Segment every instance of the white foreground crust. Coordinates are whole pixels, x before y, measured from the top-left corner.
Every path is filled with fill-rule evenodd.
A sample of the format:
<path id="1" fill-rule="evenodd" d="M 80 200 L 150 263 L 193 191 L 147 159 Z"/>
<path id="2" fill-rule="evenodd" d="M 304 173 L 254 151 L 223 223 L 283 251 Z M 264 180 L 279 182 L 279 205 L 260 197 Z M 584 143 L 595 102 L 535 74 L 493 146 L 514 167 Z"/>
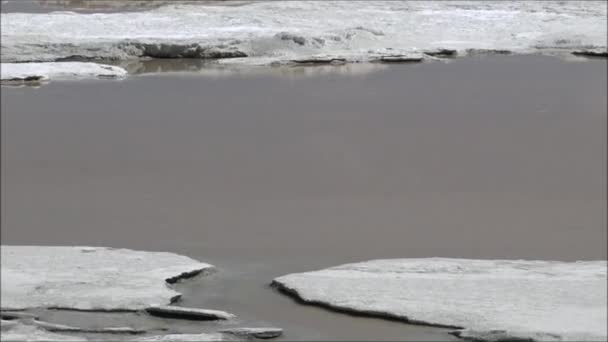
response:
<path id="1" fill-rule="evenodd" d="M 5 310 L 34 308 L 38 307 L 83 310 L 117 311 L 122 310 L 140 310 L 152 305 L 162 305 L 170 303 L 172 299 L 179 297 L 179 293 L 170 288 L 166 281 L 174 282 L 183 277 L 193 276 L 198 273 L 212 270 L 213 266 L 184 256 L 163 252 L 149 252 L 98 247 L 3 246 L 1 248 L 1 307 Z"/>
<path id="2" fill-rule="evenodd" d="M 122 78 L 127 75 L 127 71 L 120 67 L 94 63 L 84 62 L 50 62 L 46 63 L 0 63 L 0 73 L 2 81 L 42 81 L 51 79 L 64 80 L 99 78 Z"/>
<path id="3" fill-rule="evenodd" d="M 344 265 L 317 271 L 287 275 L 274 279 L 277 286 L 305 301 L 337 309 L 405 320 L 416 323 L 466 328 L 459 332 L 461 336 L 489 341 L 510 338 L 529 338 L 535 340 L 607 340 L 606 261 L 572 262 L 493 260 L 478 260 L 430 258 L 426 259 L 408 259 L 378 260 Z"/>

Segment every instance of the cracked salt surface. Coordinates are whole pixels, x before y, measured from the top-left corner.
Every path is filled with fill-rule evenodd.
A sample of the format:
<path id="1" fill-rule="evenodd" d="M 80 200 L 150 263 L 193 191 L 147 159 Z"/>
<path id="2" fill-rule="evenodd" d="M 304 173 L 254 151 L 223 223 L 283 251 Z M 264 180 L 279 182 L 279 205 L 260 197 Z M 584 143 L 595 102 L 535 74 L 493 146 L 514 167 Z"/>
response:
<path id="1" fill-rule="evenodd" d="M 606 275 L 607 261 L 565 262 L 506 260 L 478 260 L 430 258 L 426 259 L 408 259 L 378 260 L 344 265 L 312 272 L 292 274 L 276 278 L 273 283 L 283 291 L 305 302 L 343 311 L 403 320 L 412 323 L 465 328 L 454 333 L 458 336 L 474 340 L 497 341 L 508 339 L 528 339 L 540 341 L 581 340 L 607 340 Z"/>

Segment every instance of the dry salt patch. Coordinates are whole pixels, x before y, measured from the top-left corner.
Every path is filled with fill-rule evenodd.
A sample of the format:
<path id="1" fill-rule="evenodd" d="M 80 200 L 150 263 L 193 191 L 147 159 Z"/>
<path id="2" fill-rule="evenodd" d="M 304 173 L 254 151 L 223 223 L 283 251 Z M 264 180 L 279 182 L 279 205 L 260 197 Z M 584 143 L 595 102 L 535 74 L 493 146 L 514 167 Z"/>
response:
<path id="1" fill-rule="evenodd" d="M 121 67 L 87 62 L 48 62 L 46 63 L 0 63 L 0 74 L 2 82 L 39 82 L 53 79 L 58 80 L 73 80 L 84 79 L 107 78 L 123 78 L 127 75 L 127 71 Z"/>
<path id="2" fill-rule="evenodd" d="M 6 310 L 20 310 L 32 308 L 47 308 L 92 311 L 138 311 L 154 305 L 164 305 L 176 301 L 181 295 L 168 284 L 202 273 L 206 273 L 214 270 L 213 266 L 177 254 L 162 252 L 149 252 L 99 247 L 51 247 L 29 246 L 3 246 L 1 250 L 1 309 Z"/>
<path id="3" fill-rule="evenodd" d="M 491 341 L 518 340 L 549 341 L 572 340 L 576 341 L 607 340 L 607 261 L 564 262 L 507 260 L 479 260 L 430 258 L 426 259 L 408 259 L 378 260 L 344 265 L 317 271 L 287 275 L 275 279 L 273 284 L 286 293 L 306 302 L 342 311 L 401 320 L 405 322 L 458 328 L 453 334 L 467 339 Z"/>

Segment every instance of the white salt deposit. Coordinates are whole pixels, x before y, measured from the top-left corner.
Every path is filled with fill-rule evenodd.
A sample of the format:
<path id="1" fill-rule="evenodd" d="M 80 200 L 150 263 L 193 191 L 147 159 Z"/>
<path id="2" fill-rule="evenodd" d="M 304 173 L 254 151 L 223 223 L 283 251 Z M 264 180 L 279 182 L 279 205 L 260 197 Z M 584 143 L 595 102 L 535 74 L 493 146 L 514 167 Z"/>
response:
<path id="1" fill-rule="evenodd" d="M 46 63 L 0 63 L 0 75 L 2 81 L 43 81 L 52 79 L 63 80 L 93 78 L 122 78 L 127 75 L 127 71 L 120 67 L 94 63 L 82 62 L 50 62 Z"/>
<path id="2" fill-rule="evenodd" d="M 465 328 L 457 332 L 462 337 L 493 341 L 508 338 L 530 339 L 545 341 L 574 340 L 606 340 L 607 336 L 607 271 L 607 261 L 570 262 L 495 260 L 476 260 L 433 258 L 429 259 L 408 259 L 378 260 L 345 265 L 312 272 L 293 274 L 277 278 L 274 282 L 280 288 L 307 302 L 337 309 L 402 320 L 416 323 Z"/>
<path id="3" fill-rule="evenodd" d="M 516 52 L 548 52 L 558 50 L 605 48 L 607 36 L 607 3 L 602 1 L 458 1 L 415 2 L 404 1 L 256 1 L 236 6 L 221 6 L 206 2 L 188 5 L 172 4 L 145 11 L 133 12 L 87 14 L 70 12 L 32 13 L 1 13 L 2 48 L 1 55 L 3 62 L 26 61 L 55 61 L 67 58 L 104 58 L 125 59 L 142 57 L 191 58 L 264 57 L 273 60 L 287 61 L 313 55 L 349 56 L 362 60 L 377 54 L 397 55 L 422 52 L 426 50 L 453 49 L 461 53 L 468 49 L 505 50 Z"/>
<path id="4" fill-rule="evenodd" d="M 184 256 L 162 252 L 149 252 L 97 247 L 72 247 L 8 246 L 2 245 L 1 250 L 1 309 L 23 309 L 36 307 L 110 311 L 143 309 L 151 305 L 164 305 L 181 296 L 167 282 L 174 282 L 183 277 L 189 277 L 199 273 L 213 270 L 213 266 Z"/>

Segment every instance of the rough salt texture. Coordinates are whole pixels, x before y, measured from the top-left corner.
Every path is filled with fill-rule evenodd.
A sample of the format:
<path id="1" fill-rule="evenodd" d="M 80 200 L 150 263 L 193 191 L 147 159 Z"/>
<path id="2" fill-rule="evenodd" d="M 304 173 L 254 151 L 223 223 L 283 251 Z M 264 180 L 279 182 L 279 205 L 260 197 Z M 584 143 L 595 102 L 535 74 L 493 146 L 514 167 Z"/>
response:
<path id="1" fill-rule="evenodd" d="M 167 304 L 179 298 L 180 294 L 172 289 L 167 281 L 175 282 L 181 277 L 188 277 L 214 270 L 213 266 L 187 257 L 165 252 L 147 252 L 99 247 L 3 246 L 1 248 L 1 306 L 2 310 L 34 308 L 39 307 L 99 311 L 129 311 L 140 310 L 150 306 Z"/>
<path id="2" fill-rule="evenodd" d="M 2 81 L 11 81 L 15 82 L 30 81 L 43 81 L 51 79 L 66 80 L 75 79 L 98 78 L 122 78 L 127 75 L 127 71 L 120 67 L 94 63 L 82 62 L 51 62 L 47 63 L 0 63 L 0 75 Z"/>
<path id="3" fill-rule="evenodd" d="M 262 339 L 269 339 L 276 338 L 282 335 L 283 330 L 279 328 L 235 328 L 233 329 L 228 329 L 222 330 L 219 332 L 237 336 L 241 336 L 246 337 Z"/>
<path id="4" fill-rule="evenodd" d="M 173 306 L 152 306 L 145 309 L 151 315 L 157 316 L 195 320 L 228 320 L 237 316 L 223 311 L 215 310 L 202 309 Z"/>
<path id="5" fill-rule="evenodd" d="M 274 284 L 284 291 L 306 302 L 341 310 L 403 320 L 414 323 L 427 324 L 467 329 L 454 333 L 464 338 L 493 341 L 509 339 L 529 339 L 543 341 L 574 340 L 607 340 L 606 261 L 571 262 L 492 260 L 476 260 L 431 258 L 427 259 L 407 259 L 379 260 L 345 265 L 318 271 L 288 275 L 275 279 Z"/>
<path id="6" fill-rule="evenodd" d="M 320 55 L 338 56 L 342 55 L 357 56 L 360 60 L 386 50 L 389 55 L 415 53 L 440 49 L 463 51 L 468 49 L 531 52 L 567 51 L 607 47 L 607 3 L 603 1 L 423 1 L 253 1 L 234 6 L 220 6 L 212 2 L 201 2 L 189 5 L 171 4 L 146 11 L 86 14 L 70 12 L 32 13 L 2 13 L 0 20 L 2 39 L 1 58 L 3 62 L 27 61 L 31 62 L 82 59 L 129 59 L 142 57 L 215 59 L 220 58 L 265 57 L 282 61 L 296 60 L 303 56 Z"/>

